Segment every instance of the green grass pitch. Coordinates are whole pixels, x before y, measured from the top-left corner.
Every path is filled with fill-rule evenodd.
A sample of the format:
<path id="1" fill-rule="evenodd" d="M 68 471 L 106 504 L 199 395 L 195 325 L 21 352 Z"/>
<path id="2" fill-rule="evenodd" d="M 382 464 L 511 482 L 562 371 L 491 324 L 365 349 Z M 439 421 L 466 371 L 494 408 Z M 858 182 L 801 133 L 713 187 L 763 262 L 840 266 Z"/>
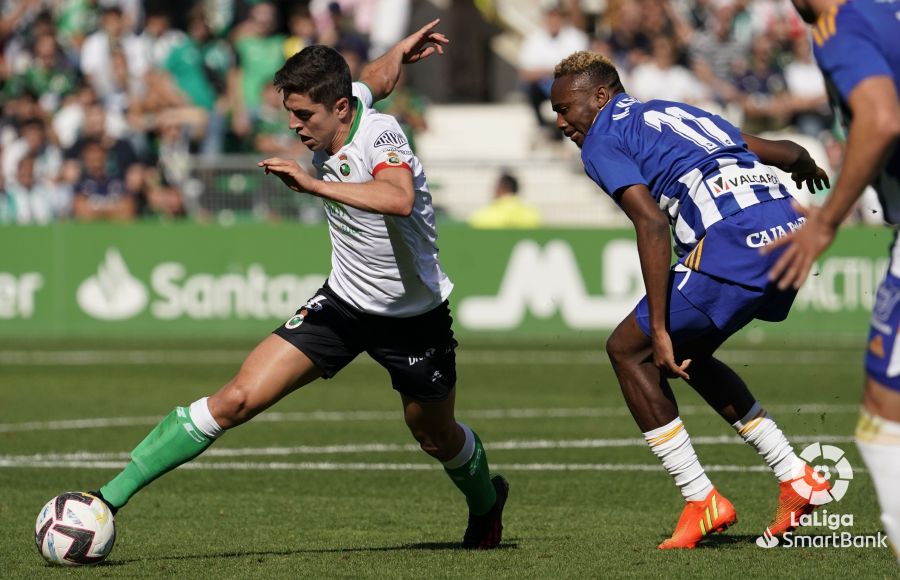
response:
<path id="1" fill-rule="evenodd" d="M 515 578 L 896 577 L 898 570 L 890 550 L 865 548 L 760 548 L 754 543 L 775 510 L 778 484 L 752 449 L 735 441 L 733 432 L 683 382 L 674 384 L 684 419 L 700 458 L 719 490 L 735 504 L 740 521 L 728 531 L 693 551 L 659 552 L 655 547 L 674 527 L 682 505 L 680 494 L 646 446 L 626 409 L 599 339 L 588 342 L 478 343 L 464 340 L 459 352 L 458 418 L 470 424 L 485 442 L 492 466 L 510 480 L 503 549 L 478 553 L 458 549 L 467 517 L 463 498 L 431 459 L 417 450 L 402 421 L 398 396 L 391 390 L 387 375 L 364 355 L 335 379 L 308 385 L 250 423 L 224 436 L 204 456 L 143 489 L 117 517 L 118 543 L 106 562 L 91 569 L 58 569 L 46 565 L 35 550 L 32 530 L 37 512 L 49 498 L 63 491 L 94 489 L 109 479 L 153 423 L 174 407 L 211 393 L 232 375 L 252 343 L 54 343 L 4 342 L 0 346 L 0 578 L 104 577 L 265 578 L 331 577 L 428 578 Z M 854 516 L 853 534 L 873 534 L 881 530 L 873 487 L 852 440 L 862 382 L 861 340 L 827 347 L 765 343 L 756 347 L 740 340 L 723 352 L 799 450 L 817 440 L 842 447 L 857 472 L 845 497 L 827 510 Z M 808 528 L 804 535 L 831 535 L 827 528 Z"/>

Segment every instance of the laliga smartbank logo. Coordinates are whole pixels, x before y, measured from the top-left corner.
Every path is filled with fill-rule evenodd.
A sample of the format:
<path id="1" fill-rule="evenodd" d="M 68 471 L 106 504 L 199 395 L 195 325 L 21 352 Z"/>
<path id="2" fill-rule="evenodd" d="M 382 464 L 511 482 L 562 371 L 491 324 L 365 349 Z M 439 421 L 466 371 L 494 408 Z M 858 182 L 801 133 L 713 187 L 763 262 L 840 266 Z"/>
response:
<path id="1" fill-rule="evenodd" d="M 778 537 L 773 534 L 768 527 L 755 543 L 762 548 L 785 548 L 802 547 L 825 548 L 874 547 L 887 547 L 887 537 L 880 532 L 874 535 L 856 535 L 846 529 L 854 527 L 854 515 L 830 512 L 825 508 L 801 515 L 791 512 L 791 530 Z M 799 455 L 804 461 L 796 466 L 791 483 L 792 489 L 812 506 L 820 506 L 841 500 L 845 495 L 853 476 L 853 470 L 842 449 L 836 446 L 813 443 L 804 449 Z M 807 534 L 801 535 L 796 532 L 803 528 L 825 528 L 831 533 Z M 813 466 L 811 470 L 806 469 L 807 465 Z"/>

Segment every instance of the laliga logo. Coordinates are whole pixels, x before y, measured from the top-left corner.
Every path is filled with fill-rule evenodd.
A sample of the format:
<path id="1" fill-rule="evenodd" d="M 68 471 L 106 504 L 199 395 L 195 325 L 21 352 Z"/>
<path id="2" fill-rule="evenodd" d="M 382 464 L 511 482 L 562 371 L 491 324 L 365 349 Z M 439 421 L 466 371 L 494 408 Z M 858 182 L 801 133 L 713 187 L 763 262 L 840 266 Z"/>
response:
<path id="1" fill-rule="evenodd" d="M 853 470 L 842 449 L 831 445 L 822 445 L 817 442 L 806 447 L 798 456 L 805 461 L 795 466 L 791 485 L 794 491 L 813 505 L 817 506 L 840 500 L 844 497 L 849 486 L 849 480 L 853 479 Z M 763 535 L 756 539 L 756 544 L 763 548 L 773 548 L 779 545 L 780 541 L 767 526 Z M 806 464 L 814 465 L 811 473 L 806 474 Z M 798 525 L 808 525 L 811 522 L 805 522 L 803 516 Z M 791 515 L 793 524 L 798 524 Z M 818 525 L 815 519 L 811 524 Z"/>
<path id="2" fill-rule="evenodd" d="M 795 469 L 794 478 L 791 484 L 794 491 L 814 505 L 821 505 L 840 500 L 844 497 L 849 486 L 849 481 L 853 479 L 853 470 L 843 451 L 836 446 L 813 443 L 804 449 L 799 456 L 807 463 L 814 466 L 812 471 L 809 475 L 805 475 L 805 465 L 798 465 Z"/>

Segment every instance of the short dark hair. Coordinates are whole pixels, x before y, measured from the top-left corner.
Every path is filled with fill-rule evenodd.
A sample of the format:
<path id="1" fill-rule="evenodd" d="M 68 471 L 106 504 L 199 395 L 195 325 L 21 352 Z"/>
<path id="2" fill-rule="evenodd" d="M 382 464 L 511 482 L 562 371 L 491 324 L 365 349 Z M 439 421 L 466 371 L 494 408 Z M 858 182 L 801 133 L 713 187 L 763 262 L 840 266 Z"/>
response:
<path id="1" fill-rule="evenodd" d="M 519 190 L 519 185 L 518 181 L 515 176 L 508 172 L 503 172 L 499 178 L 499 184 L 503 186 L 506 190 L 514 194 L 517 194 Z"/>
<path id="2" fill-rule="evenodd" d="M 290 57 L 274 76 L 274 86 L 285 96 L 292 93 L 305 94 L 313 101 L 331 107 L 341 98 L 350 98 L 352 94 L 352 82 L 349 67 L 343 57 L 333 49 L 319 44 L 307 47 Z"/>

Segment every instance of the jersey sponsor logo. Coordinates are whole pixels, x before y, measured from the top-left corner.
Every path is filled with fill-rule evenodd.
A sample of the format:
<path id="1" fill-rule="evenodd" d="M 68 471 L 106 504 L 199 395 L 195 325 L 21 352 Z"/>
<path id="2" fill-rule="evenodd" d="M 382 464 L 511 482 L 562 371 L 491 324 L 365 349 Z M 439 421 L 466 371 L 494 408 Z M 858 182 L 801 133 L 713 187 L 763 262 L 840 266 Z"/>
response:
<path id="1" fill-rule="evenodd" d="M 375 141 L 373 146 L 376 148 L 380 147 L 389 146 L 393 148 L 399 148 L 402 146 L 407 144 L 407 139 L 402 134 L 389 130 L 384 130 Z"/>
<path id="2" fill-rule="evenodd" d="M 763 231 L 756 232 L 748 235 L 745 241 L 747 246 L 753 248 L 758 248 L 770 244 L 775 240 L 784 236 L 791 232 L 799 230 L 805 222 L 806 218 L 801 216 L 796 220 L 788 222 L 784 225 L 778 225 Z"/>
<path id="3" fill-rule="evenodd" d="M 718 197 L 739 188 L 757 184 L 757 185 L 776 186 L 780 184 L 778 177 L 774 173 L 763 171 L 761 172 L 741 170 L 736 171 L 732 169 L 731 171 L 725 170 L 720 174 L 712 178 L 706 180 L 706 185 L 714 197 Z"/>

